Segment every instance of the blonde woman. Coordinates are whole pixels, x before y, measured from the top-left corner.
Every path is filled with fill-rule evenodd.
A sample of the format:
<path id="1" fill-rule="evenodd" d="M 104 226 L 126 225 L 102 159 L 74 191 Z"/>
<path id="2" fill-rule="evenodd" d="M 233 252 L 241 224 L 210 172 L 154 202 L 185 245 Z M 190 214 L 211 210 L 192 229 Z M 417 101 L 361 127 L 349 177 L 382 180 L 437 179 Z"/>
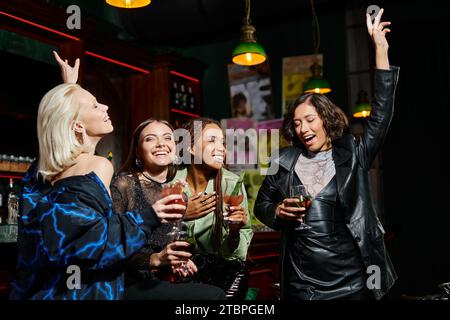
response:
<path id="1" fill-rule="evenodd" d="M 78 85 L 68 83 L 59 85 L 48 92 L 40 102 L 37 122 L 40 158 L 38 164 L 30 169 L 24 177 L 24 187 L 21 197 L 18 249 L 19 261 L 16 275 L 12 285 L 11 299 L 122 299 L 124 294 L 122 262 L 142 247 L 151 231 L 151 221 L 137 213 L 129 212 L 118 214 L 113 211 L 109 187 L 113 173 L 113 166 L 107 159 L 94 155 L 96 145 L 106 135 L 114 130 L 108 114 L 108 106 L 101 103 L 90 93 Z M 179 199 L 181 195 L 172 195 L 173 199 Z"/>

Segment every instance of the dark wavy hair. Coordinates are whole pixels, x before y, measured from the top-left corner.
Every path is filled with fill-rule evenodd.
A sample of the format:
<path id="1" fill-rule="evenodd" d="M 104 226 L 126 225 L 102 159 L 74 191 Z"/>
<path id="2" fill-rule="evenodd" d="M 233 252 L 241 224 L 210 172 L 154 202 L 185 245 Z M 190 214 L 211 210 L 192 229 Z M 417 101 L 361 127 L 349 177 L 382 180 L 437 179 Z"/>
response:
<path id="1" fill-rule="evenodd" d="M 214 190 L 216 193 L 216 201 L 217 205 L 214 214 L 214 218 L 212 235 L 213 239 L 213 248 L 215 253 L 220 255 L 221 251 L 222 232 L 223 218 L 223 209 L 221 205 L 223 201 L 222 192 L 222 170 L 217 170 L 219 171 L 213 172 L 214 184 Z M 202 127 L 202 132 L 207 125 L 212 124 L 217 125 L 221 130 L 222 128 L 219 122 L 215 120 L 210 118 L 206 118 L 202 117 L 202 118 L 191 119 L 182 126 L 182 128 L 188 131 L 190 135 L 190 141 L 178 141 L 178 146 L 188 143 L 192 149 L 197 141 L 195 141 L 194 133 L 195 121 L 201 121 Z M 194 163 L 192 157 L 191 159 L 191 163 Z"/>
<path id="2" fill-rule="evenodd" d="M 149 118 L 138 125 L 134 131 L 132 137 L 129 152 L 126 160 L 123 166 L 120 168 L 119 173 L 123 173 L 130 174 L 143 171 L 143 167 L 137 165 L 136 161 L 138 158 L 138 151 L 140 134 L 146 127 L 152 123 L 157 122 L 161 123 L 169 127 L 173 133 L 174 129 L 173 126 L 168 122 L 164 120 L 158 120 L 153 118 Z M 177 171 L 177 167 L 173 164 L 169 164 L 166 182 L 172 181 L 175 176 Z"/>
<path id="3" fill-rule="evenodd" d="M 295 131 L 294 118 L 295 110 L 303 103 L 307 102 L 314 106 L 319 116 L 322 120 L 325 131 L 332 141 L 333 141 L 341 137 L 348 128 L 348 120 L 344 112 L 323 94 L 311 93 L 307 93 L 302 95 L 290 104 L 288 111 L 284 114 L 283 129 L 283 135 L 286 140 L 295 146 L 299 147 L 303 146 Z"/>

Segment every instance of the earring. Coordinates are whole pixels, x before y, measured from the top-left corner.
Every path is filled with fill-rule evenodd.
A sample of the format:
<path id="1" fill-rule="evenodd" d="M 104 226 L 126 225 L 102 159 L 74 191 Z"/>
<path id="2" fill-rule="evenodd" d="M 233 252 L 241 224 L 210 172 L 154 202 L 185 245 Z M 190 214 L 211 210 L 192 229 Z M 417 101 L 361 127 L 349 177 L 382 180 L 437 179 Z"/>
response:
<path id="1" fill-rule="evenodd" d="M 142 169 L 143 165 L 140 159 L 136 158 L 135 162 L 136 166 L 138 169 Z"/>

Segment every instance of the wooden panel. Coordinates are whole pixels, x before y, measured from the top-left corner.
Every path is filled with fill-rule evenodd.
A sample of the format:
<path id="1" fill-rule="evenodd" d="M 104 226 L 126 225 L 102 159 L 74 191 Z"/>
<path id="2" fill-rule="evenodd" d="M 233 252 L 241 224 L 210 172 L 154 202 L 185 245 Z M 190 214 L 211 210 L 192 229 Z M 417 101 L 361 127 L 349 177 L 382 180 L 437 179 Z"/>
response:
<path id="1" fill-rule="evenodd" d="M 247 262 L 250 274 L 249 287 L 259 288 L 258 300 L 275 300 L 279 299 L 279 285 L 280 279 L 279 264 L 281 241 L 281 236 L 279 232 L 256 232 L 254 236 L 248 252 Z"/>

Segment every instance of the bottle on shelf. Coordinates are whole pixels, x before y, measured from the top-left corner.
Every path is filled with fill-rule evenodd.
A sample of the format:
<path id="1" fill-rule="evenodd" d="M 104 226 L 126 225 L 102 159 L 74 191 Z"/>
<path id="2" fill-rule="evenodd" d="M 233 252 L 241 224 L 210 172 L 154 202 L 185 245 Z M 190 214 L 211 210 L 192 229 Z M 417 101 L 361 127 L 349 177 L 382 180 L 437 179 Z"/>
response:
<path id="1" fill-rule="evenodd" d="M 0 183 L 0 226 L 3 222 L 4 209 L 3 192 L 3 186 L 1 180 Z"/>
<path id="2" fill-rule="evenodd" d="M 9 178 L 9 189 L 7 202 L 8 214 L 7 220 L 7 224 L 17 224 L 19 207 L 19 199 L 18 195 L 14 189 L 14 183 L 13 178 Z"/>

